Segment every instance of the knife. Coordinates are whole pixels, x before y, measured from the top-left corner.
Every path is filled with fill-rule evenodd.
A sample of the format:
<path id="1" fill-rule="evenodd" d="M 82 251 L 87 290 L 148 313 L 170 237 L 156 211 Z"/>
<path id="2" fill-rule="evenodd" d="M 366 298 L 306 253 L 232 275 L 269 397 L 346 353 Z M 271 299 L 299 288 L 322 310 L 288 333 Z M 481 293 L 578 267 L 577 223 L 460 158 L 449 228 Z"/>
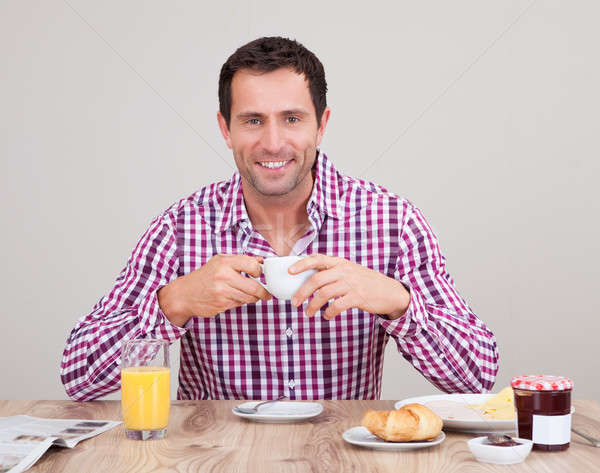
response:
<path id="1" fill-rule="evenodd" d="M 600 438 L 597 438 L 583 432 L 577 429 L 573 428 L 571 428 L 572 432 L 573 432 L 589 441 L 593 445 L 596 447 L 600 447 Z"/>

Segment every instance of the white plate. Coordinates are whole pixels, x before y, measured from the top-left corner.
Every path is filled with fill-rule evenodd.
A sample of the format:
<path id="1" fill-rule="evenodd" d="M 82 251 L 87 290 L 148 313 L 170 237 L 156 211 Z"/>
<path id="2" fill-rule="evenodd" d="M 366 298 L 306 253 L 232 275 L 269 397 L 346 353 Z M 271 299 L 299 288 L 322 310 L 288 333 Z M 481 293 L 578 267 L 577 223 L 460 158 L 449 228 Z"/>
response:
<path id="1" fill-rule="evenodd" d="M 243 414 L 232 409 L 232 413 L 236 416 L 262 423 L 292 423 L 312 418 L 317 416 L 322 413 L 323 407 L 320 403 L 312 402 L 279 401 L 275 403 L 265 405 L 260 407 L 257 414 Z M 239 405 L 240 407 L 251 408 L 261 401 L 254 402 L 247 402 Z"/>
<path id="2" fill-rule="evenodd" d="M 445 438 L 445 434 L 443 431 L 434 439 L 430 441 L 410 442 L 388 442 L 381 439 L 370 433 L 369 429 L 359 426 L 346 430 L 342 435 L 343 439 L 347 442 L 351 444 L 367 448 L 378 450 L 394 451 L 411 450 L 425 448 L 440 444 Z"/>
<path id="3" fill-rule="evenodd" d="M 444 423 L 444 429 L 449 430 L 477 433 L 487 433 L 491 432 L 502 433 L 512 433 L 517 431 L 516 417 L 512 420 L 493 420 L 484 418 L 481 414 L 479 419 L 463 418 L 456 416 L 451 416 L 445 409 L 444 412 L 438 412 Z M 435 395 L 415 397 L 402 400 L 395 403 L 395 408 L 398 409 L 405 404 L 418 403 L 427 405 L 428 402 L 441 400 L 448 401 L 452 401 L 463 404 L 465 406 L 473 404 L 482 404 L 497 394 L 442 394 L 440 395 Z M 474 413 L 477 414 L 476 410 L 468 409 Z"/>

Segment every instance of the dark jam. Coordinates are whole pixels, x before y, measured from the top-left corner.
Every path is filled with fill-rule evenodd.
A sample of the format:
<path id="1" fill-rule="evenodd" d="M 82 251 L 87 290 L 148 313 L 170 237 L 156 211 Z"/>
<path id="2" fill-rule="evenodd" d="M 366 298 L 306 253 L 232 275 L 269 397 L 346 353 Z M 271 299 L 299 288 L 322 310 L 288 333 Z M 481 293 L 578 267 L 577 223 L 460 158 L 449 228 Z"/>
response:
<path id="1" fill-rule="evenodd" d="M 511 439 L 509 440 L 505 440 L 501 442 L 497 443 L 493 443 L 489 441 L 484 441 L 483 443 L 487 445 L 489 445 L 501 447 L 507 447 L 521 445 L 521 443 L 514 441 L 516 440 Z"/>
<path id="2" fill-rule="evenodd" d="M 525 390 L 514 388 L 515 407 L 517 412 L 518 430 L 519 437 L 532 440 L 533 415 L 550 416 L 557 416 L 570 414 L 571 410 L 571 390 L 549 391 L 541 391 Z M 569 448 L 570 442 L 558 445 L 550 445 L 534 443 L 532 449 L 547 451 L 561 451 Z"/>

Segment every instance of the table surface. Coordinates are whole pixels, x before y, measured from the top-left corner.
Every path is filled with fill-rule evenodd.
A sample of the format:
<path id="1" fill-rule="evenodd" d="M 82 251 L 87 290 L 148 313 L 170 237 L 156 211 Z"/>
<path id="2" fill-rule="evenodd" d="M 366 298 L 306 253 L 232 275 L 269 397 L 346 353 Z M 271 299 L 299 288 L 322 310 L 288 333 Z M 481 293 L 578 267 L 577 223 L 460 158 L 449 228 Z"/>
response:
<path id="1" fill-rule="evenodd" d="M 570 448 L 563 452 L 532 452 L 524 462 L 518 465 L 502 466 L 476 462 L 465 442 L 477 435 L 448 432 L 446 440 L 440 445 L 420 450 L 397 452 L 376 451 L 353 446 L 342 440 L 342 432 L 359 424 L 366 409 L 393 409 L 394 401 L 320 401 L 324 407 L 323 413 L 312 420 L 295 424 L 259 424 L 236 417 L 230 411 L 240 401 L 173 401 L 167 437 L 161 440 L 137 441 L 126 439 L 122 425 L 91 439 L 85 440 L 72 449 L 53 447 L 28 471 L 37 472 L 105 472 L 199 471 L 256 472 L 429 472 L 589 472 L 600 471 L 600 450 L 576 434 L 572 435 Z M 39 417 L 120 420 L 120 401 L 74 402 L 70 401 L 0 401 L 0 416 L 26 414 Z M 573 425 L 586 429 L 596 429 L 600 418 L 600 402 L 579 400 L 574 402 Z"/>

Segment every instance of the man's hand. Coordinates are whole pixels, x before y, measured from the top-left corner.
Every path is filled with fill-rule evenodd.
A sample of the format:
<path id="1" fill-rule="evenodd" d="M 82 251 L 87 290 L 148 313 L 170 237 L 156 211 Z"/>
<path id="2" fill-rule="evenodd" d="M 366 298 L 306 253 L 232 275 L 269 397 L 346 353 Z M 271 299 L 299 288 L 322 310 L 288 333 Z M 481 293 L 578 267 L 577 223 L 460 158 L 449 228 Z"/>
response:
<path id="1" fill-rule="evenodd" d="M 405 314 L 410 302 L 410 294 L 401 283 L 376 271 L 370 269 L 342 258 L 333 257 L 317 254 L 313 254 L 289 267 L 290 274 L 296 274 L 309 269 L 315 269 L 319 270 L 297 291 L 291 302 L 297 307 L 303 303 L 310 295 L 316 294 L 307 306 L 306 315 L 311 317 L 330 300 L 334 299 L 324 313 L 324 318 L 330 320 L 342 312 L 351 308 L 359 308 L 369 313 L 387 315 L 393 320 Z"/>
<path id="2" fill-rule="evenodd" d="M 157 294 L 160 308 L 168 319 L 176 325 L 183 326 L 193 316 L 212 317 L 226 310 L 261 300 L 268 300 L 273 297 L 257 282 L 240 274 L 244 272 L 255 277 L 260 277 L 262 258 L 243 255 L 215 255 L 208 262 L 198 269 L 173 281 L 159 290 Z"/>

